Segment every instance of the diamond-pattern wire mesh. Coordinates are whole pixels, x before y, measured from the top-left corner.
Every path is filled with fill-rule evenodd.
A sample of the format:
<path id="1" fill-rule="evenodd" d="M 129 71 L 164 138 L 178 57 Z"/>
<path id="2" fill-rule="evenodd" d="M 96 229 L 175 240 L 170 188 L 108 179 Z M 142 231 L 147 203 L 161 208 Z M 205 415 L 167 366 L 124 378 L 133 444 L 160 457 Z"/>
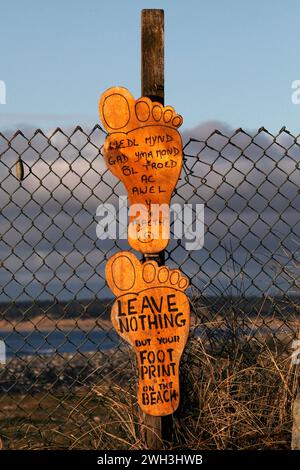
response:
<path id="1" fill-rule="evenodd" d="M 102 384 L 100 396 L 111 395 L 116 384 L 129 383 L 135 395 L 134 356 L 114 332 L 109 319 L 112 296 L 104 280 L 104 264 L 114 252 L 130 248 L 125 240 L 98 240 L 96 234 L 97 219 L 96 210 L 99 204 L 108 202 L 118 207 L 118 195 L 126 195 L 125 188 L 107 171 L 101 152 L 106 133 L 96 125 L 91 131 L 78 127 L 68 134 L 60 128 L 46 135 L 40 129 L 29 135 L 19 132 L 4 135 L 0 133 L 1 263 L 1 338 L 6 342 L 8 361 L 0 370 L 1 401 L 0 416 L 2 423 L 8 422 L 2 437 L 15 444 L 9 422 L 22 438 L 20 446 L 27 449 L 26 436 L 34 430 L 41 447 L 53 444 L 53 434 L 48 435 L 45 420 L 56 428 L 55 445 L 65 446 L 64 427 L 70 421 L 75 442 L 78 434 L 85 435 L 88 421 L 107 418 L 99 416 L 99 397 L 85 402 L 87 395 L 94 385 Z M 275 136 L 263 128 L 252 134 L 239 129 L 227 136 L 217 129 L 205 138 L 185 137 L 183 170 L 171 202 L 205 205 L 205 241 L 202 249 L 187 249 L 194 240 L 171 238 L 166 254 L 166 264 L 173 268 L 178 267 L 190 278 L 191 286 L 189 293 L 192 307 L 191 337 L 200 338 L 214 351 L 226 355 L 226 347 L 232 339 L 239 341 L 243 348 L 261 347 L 272 342 L 280 343 L 283 354 L 291 354 L 291 340 L 296 336 L 299 325 L 298 273 L 299 269 L 299 137 L 292 135 L 284 128 Z M 20 182 L 15 175 L 20 174 L 21 160 L 24 170 L 24 179 Z M 188 360 L 188 348 L 184 360 Z"/>

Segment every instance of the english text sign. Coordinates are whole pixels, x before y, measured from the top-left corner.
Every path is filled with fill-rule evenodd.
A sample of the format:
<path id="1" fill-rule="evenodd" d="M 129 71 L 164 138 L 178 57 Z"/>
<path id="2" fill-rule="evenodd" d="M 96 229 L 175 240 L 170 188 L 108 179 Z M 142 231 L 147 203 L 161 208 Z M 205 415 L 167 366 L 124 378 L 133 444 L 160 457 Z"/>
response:
<path id="1" fill-rule="evenodd" d="M 139 372 L 138 401 L 141 408 L 145 413 L 156 416 L 161 416 L 171 414 L 177 409 L 179 402 L 179 365 L 182 353 L 188 337 L 190 321 L 190 309 L 188 299 L 184 292 L 189 283 L 179 270 L 171 270 L 165 266 L 159 267 L 155 261 L 148 261 L 142 265 L 133 253 L 125 251 L 116 254 L 109 260 L 106 266 L 106 280 L 117 298 L 112 308 L 111 318 L 116 331 L 134 348 L 137 355 Z"/>

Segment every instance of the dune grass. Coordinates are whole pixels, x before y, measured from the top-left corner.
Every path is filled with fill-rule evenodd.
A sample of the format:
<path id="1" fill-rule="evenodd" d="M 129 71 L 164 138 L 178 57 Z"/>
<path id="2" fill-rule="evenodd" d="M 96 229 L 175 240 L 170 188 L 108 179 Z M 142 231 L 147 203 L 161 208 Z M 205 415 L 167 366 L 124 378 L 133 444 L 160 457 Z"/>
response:
<path id="1" fill-rule="evenodd" d="M 172 433 L 171 442 L 163 442 L 160 448 L 223 449 L 289 449 L 291 440 L 292 418 L 292 403 L 297 391 L 298 366 L 292 366 L 290 355 L 284 353 L 274 344 L 245 350 L 240 344 L 226 352 L 214 354 L 208 346 L 198 338 L 194 338 L 190 343 L 185 355 L 181 369 L 181 406 L 172 418 Z M 115 378 L 122 371 L 114 370 L 106 379 L 89 389 L 75 395 L 71 393 L 62 395 L 7 396 L 2 402 L 2 413 L 0 417 L 0 436 L 4 448 L 19 449 L 144 449 L 140 431 L 140 415 L 135 392 L 136 380 L 134 376 L 125 384 L 121 385 Z"/>

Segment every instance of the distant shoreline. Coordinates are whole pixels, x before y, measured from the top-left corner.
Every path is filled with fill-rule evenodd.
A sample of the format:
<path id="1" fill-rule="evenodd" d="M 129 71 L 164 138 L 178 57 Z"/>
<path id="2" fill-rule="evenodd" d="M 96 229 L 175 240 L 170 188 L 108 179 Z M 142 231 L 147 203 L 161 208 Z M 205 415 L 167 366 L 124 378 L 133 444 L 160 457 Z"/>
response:
<path id="1" fill-rule="evenodd" d="M 70 331 L 76 329 L 80 329 L 84 331 L 98 330 L 107 331 L 114 328 L 110 320 L 101 318 L 87 318 L 83 319 L 78 317 L 68 318 L 63 319 L 59 318 L 45 317 L 44 315 L 40 315 L 27 320 L 11 321 L 4 319 L 0 319 L 0 332 L 10 332 L 15 331 L 19 332 L 39 330 L 40 331 L 50 331 L 55 330 Z M 278 333 L 282 333 L 282 327 L 285 326 L 296 332 L 300 332 L 300 319 L 293 318 L 290 320 L 284 320 L 272 317 L 266 318 L 249 318 L 245 319 L 240 327 L 249 328 L 255 330 L 261 328 L 265 329 L 278 330 Z M 200 322 L 193 314 L 191 317 L 191 329 L 196 327 L 214 329 L 228 327 L 224 318 L 219 315 L 210 321 Z"/>
<path id="2" fill-rule="evenodd" d="M 4 332 L 17 331 L 33 331 L 36 329 L 40 331 L 58 330 L 67 331 L 79 328 L 84 331 L 89 331 L 92 329 L 108 330 L 112 328 L 112 323 L 108 320 L 93 318 L 86 319 L 74 318 L 61 319 L 57 318 L 48 318 L 43 315 L 35 317 L 30 320 L 24 320 L 17 322 L 16 321 L 0 320 L 0 331 Z"/>

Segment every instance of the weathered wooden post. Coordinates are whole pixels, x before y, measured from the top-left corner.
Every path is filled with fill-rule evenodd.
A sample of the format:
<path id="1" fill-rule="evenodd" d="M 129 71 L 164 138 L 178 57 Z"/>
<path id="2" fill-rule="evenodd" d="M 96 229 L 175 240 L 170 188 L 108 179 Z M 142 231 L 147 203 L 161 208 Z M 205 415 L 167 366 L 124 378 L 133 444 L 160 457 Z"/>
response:
<path id="1" fill-rule="evenodd" d="M 144 255 L 142 263 L 130 250 L 117 253 L 107 261 L 105 272 L 107 282 L 116 297 L 111 313 L 112 323 L 118 334 L 126 340 L 136 352 L 139 375 L 138 396 L 142 419 L 141 428 L 145 444 L 150 449 L 160 449 L 170 429 L 170 417 L 178 407 L 180 398 L 179 375 L 180 360 L 189 334 L 190 316 L 189 301 L 185 293 L 189 282 L 179 269 L 172 270 L 164 265 L 164 251 L 169 241 L 170 213 L 169 209 L 171 197 L 181 172 L 183 156 L 181 136 L 178 130 L 184 119 L 170 106 L 164 106 L 164 10 L 142 10 L 142 97 L 136 100 L 127 89 L 119 86 L 110 88 L 102 94 L 99 104 L 99 112 L 102 122 L 108 133 L 104 146 L 104 156 L 107 166 L 114 175 L 122 181 L 127 190 L 130 208 L 129 213 L 128 240 L 130 247 Z"/>
<path id="2" fill-rule="evenodd" d="M 164 105 L 164 10 L 158 9 L 144 9 L 141 13 L 141 94 Z M 141 427 L 142 435 L 144 443 L 149 449 L 159 449 L 168 434 L 172 424 L 169 417 L 162 417 L 152 416 L 142 412 L 141 419 L 142 420 Z M 165 257 L 164 250 L 158 254 L 153 255 L 149 254 L 144 255 L 144 261 L 154 258 L 159 265 L 163 265 L 165 261 Z"/>
<path id="3" fill-rule="evenodd" d="M 141 14 L 141 86 L 142 96 L 147 96 L 153 101 L 159 102 L 164 105 L 164 10 L 152 9 L 144 9 Z"/>
<path id="4" fill-rule="evenodd" d="M 300 393 L 298 393 L 295 400 L 293 404 L 293 420 L 292 437 L 292 441 L 291 446 L 292 450 L 300 450 Z"/>
<path id="5" fill-rule="evenodd" d="M 293 417 L 292 436 L 291 445 L 291 449 L 294 450 L 300 450 L 300 393 L 298 389 L 298 392 L 294 401 L 292 409 Z M 295 372 L 296 376 L 297 384 L 299 387 L 300 373 L 300 368 L 299 364 L 297 363 L 295 364 L 296 370 Z M 300 331 L 298 331 L 298 333 L 296 343 L 298 346 L 300 339 Z M 296 356 L 297 362 L 298 362 L 298 349 L 297 347 L 296 354 L 297 352 L 297 358 Z"/>
<path id="6" fill-rule="evenodd" d="M 153 101 L 159 102 L 164 105 L 165 92 L 164 81 L 164 10 L 160 9 L 144 9 L 141 13 L 141 92 L 142 96 L 146 96 Z M 142 421 L 142 429 L 143 439 L 145 443 L 149 448 L 154 449 L 160 448 L 163 442 L 170 439 L 172 434 L 172 415 L 168 415 L 164 417 L 159 417 L 148 415 L 143 412 Z M 166 252 L 162 251 L 158 254 L 144 254 L 144 260 L 154 259 L 160 266 L 164 265 Z"/>

